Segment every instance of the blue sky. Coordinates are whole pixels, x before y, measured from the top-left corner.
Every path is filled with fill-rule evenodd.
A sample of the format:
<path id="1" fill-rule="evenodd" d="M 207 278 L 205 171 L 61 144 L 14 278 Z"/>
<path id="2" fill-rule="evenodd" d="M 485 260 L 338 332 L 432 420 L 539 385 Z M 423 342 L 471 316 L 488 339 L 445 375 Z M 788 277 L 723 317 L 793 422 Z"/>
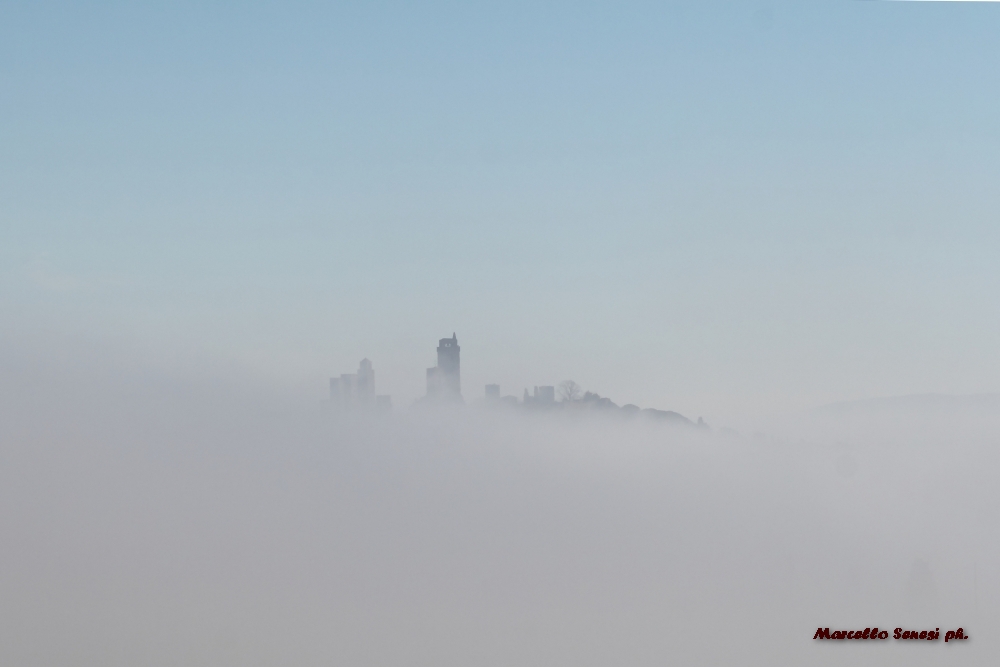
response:
<path id="1" fill-rule="evenodd" d="M 570 378 L 615 400 L 716 418 L 807 407 L 829 401 L 907 393 L 1000 391 L 997 248 L 1000 72 L 996 42 L 1000 8 L 988 3 L 887 3 L 832 0 L 807 3 L 141 3 L 1 3 L 0 18 L 0 300 L 8 343 L 86 339 L 133 350 L 167 366 L 192 357 L 224 359 L 322 393 L 325 376 L 354 370 L 363 355 L 374 360 L 379 387 L 404 405 L 420 395 L 437 338 L 458 332 L 467 400 L 480 396 L 485 382 L 500 382 L 505 394 Z"/>

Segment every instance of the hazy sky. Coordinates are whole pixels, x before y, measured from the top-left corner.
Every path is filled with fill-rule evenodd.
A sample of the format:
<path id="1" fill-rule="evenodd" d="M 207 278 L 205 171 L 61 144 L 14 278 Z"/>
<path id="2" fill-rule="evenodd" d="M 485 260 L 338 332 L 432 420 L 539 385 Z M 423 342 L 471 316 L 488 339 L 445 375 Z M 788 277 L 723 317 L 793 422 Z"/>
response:
<path id="1" fill-rule="evenodd" d="M 920 392 L 999 392 L 997 245 L 1000 241 L 998 7 L 989 3 L 888 3 L 835 0 L 805 3 L 516 3 L 100 3 L 0 2 L 0 312 L 8 341 L 98 341 L 167 365 L 204 357 L 251 367 L 322 396 L 326 376 L 354 371 L 363 355 L 373 359 L 379 389 L 403 406 L 420 395 L 437 339 L 458 332 L 466 399 L 481 397 L 483 383 L 500 382 L 505 394 L 570 378 L 613 399 L 722 420 L 752 411 L 797 409 L 835 400 Z"/>
<path id="2" fill-rule="evenodd" d="M 0 2 L 0 663 L 16 665 L 654 665 L 675 664 L 980 665 L 998 650 L 1000 397 L 900 399 L 795 414 L 827 402 L 907 394 L 1000 392 L 1000 167 L 1000 5 L 981 2 L 611 3 Z M 377 390 L 403 409 L 421 395 L 438 338 L 458 334 L 467 402 L 498 382 L 506 395 L 571 379 L 614 400 L 704 417 L 714 429 L 679 429 L 603 412 L 406 411 L 378 420 L 321 409 L 329 376 L 354 371 L 363 356 L 374 361 Z M 972 642 L 852 644 L 811 641 L 816 627 L 851 628 L 969 629 Z"/>

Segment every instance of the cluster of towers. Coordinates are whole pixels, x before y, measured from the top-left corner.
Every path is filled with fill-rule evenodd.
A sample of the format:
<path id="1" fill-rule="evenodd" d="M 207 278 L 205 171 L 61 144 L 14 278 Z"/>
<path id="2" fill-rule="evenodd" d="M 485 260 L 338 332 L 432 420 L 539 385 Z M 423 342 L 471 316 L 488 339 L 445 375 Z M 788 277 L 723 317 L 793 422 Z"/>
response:
<path id="1" fill-rule="evenodd" d="M 373 409 L 380 412 L 392 410 L 390 396 L 375 394 L 375 378 L 372 363 L 367 359 L 362 359 L 358 372 L 330 379 L 330 399 L 335 406 L 345 409 Z M 426 370 L 427 393 L 424 402 L 463 403 L 461 392 L 460 347 L 457 340 L 457 336 L 454 332 L 452 337 L 440 339 L 437 349 L 437 365 Z M 555 404 L 555 388 L 551 386 L 536 386 L 531 396 L 525 388 L 523 402 L 525 406 L 543 407 Z M 486 385 L 485 395 L 487 402 L 517 403 L 517 398 L 510 396 L 501 398 L 499 385 Z"/>
<path id="2" fill-rule="evenodd" d="M 542 408 L 555 405 L 556 401 L 555 386 L 535 386 L 532 393 L 529 396 L 528 389 L 524 389 L 523 399 L 521 404 L 526 407 L 535 407 Z M 485 389 L 485 397 L 488 404 L 495 403 L 501 403 L 516 405 L 518 399 L 514 396 L 509 396 L 501 397 L 500 386 L 496 384 L 488 384 Z"/>
<path id="3" fill-rule="evenodd" d="M 380 412 L 391 410 L 391 396 L 375 394 L 375 379 L 372 364 L 367 358 L 361 361 L 358 372 L 354 374 L 343 374 L 338 378 L 330 378 L 330 395 L 331 401 L 335 406 L 345 409 L 373 409 Z"/>

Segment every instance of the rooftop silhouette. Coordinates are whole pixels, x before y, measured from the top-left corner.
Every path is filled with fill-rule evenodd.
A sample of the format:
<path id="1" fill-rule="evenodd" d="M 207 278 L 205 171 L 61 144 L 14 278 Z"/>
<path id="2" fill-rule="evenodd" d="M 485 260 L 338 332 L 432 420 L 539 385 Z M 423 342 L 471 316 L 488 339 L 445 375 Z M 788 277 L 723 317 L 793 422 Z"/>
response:
<path id="1" fill-rule="evenodd" d="M 437 366 L 427 369 L 427 399 L 454 402 L 462 402 L 461 389 L 460 354 L 460 347 L 457 340 L 457 335 L 453 332 L 453 337 L 440 339 L 437 351 Z"/>

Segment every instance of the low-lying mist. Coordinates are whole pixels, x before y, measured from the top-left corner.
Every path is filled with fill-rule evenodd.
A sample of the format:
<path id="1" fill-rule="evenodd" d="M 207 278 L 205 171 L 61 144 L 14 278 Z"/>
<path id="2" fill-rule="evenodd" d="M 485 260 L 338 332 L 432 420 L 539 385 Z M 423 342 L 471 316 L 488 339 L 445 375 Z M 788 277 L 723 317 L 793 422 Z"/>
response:
<path id="1" fill-rule="evenodd" d="M 535 414 L 467 406 L 448 410 L 400 410 L 380 418 L 336 414 L 321 402 L 219 369 L 167 373 L 127 364 L 61 365 L 6 353 L 0 391 L 0 663 L 12 665 L 519 665 L 812 664 L 847 665 L 989 664 L 996 652 L 999 409 L 988 401 L 925 409 L 893 405 L 799 415 L 744 434 L 582 414 Z M 966 629 L 966 642 L 825 642 L 811 639 L 818 626 L 836 629 Z"/>

